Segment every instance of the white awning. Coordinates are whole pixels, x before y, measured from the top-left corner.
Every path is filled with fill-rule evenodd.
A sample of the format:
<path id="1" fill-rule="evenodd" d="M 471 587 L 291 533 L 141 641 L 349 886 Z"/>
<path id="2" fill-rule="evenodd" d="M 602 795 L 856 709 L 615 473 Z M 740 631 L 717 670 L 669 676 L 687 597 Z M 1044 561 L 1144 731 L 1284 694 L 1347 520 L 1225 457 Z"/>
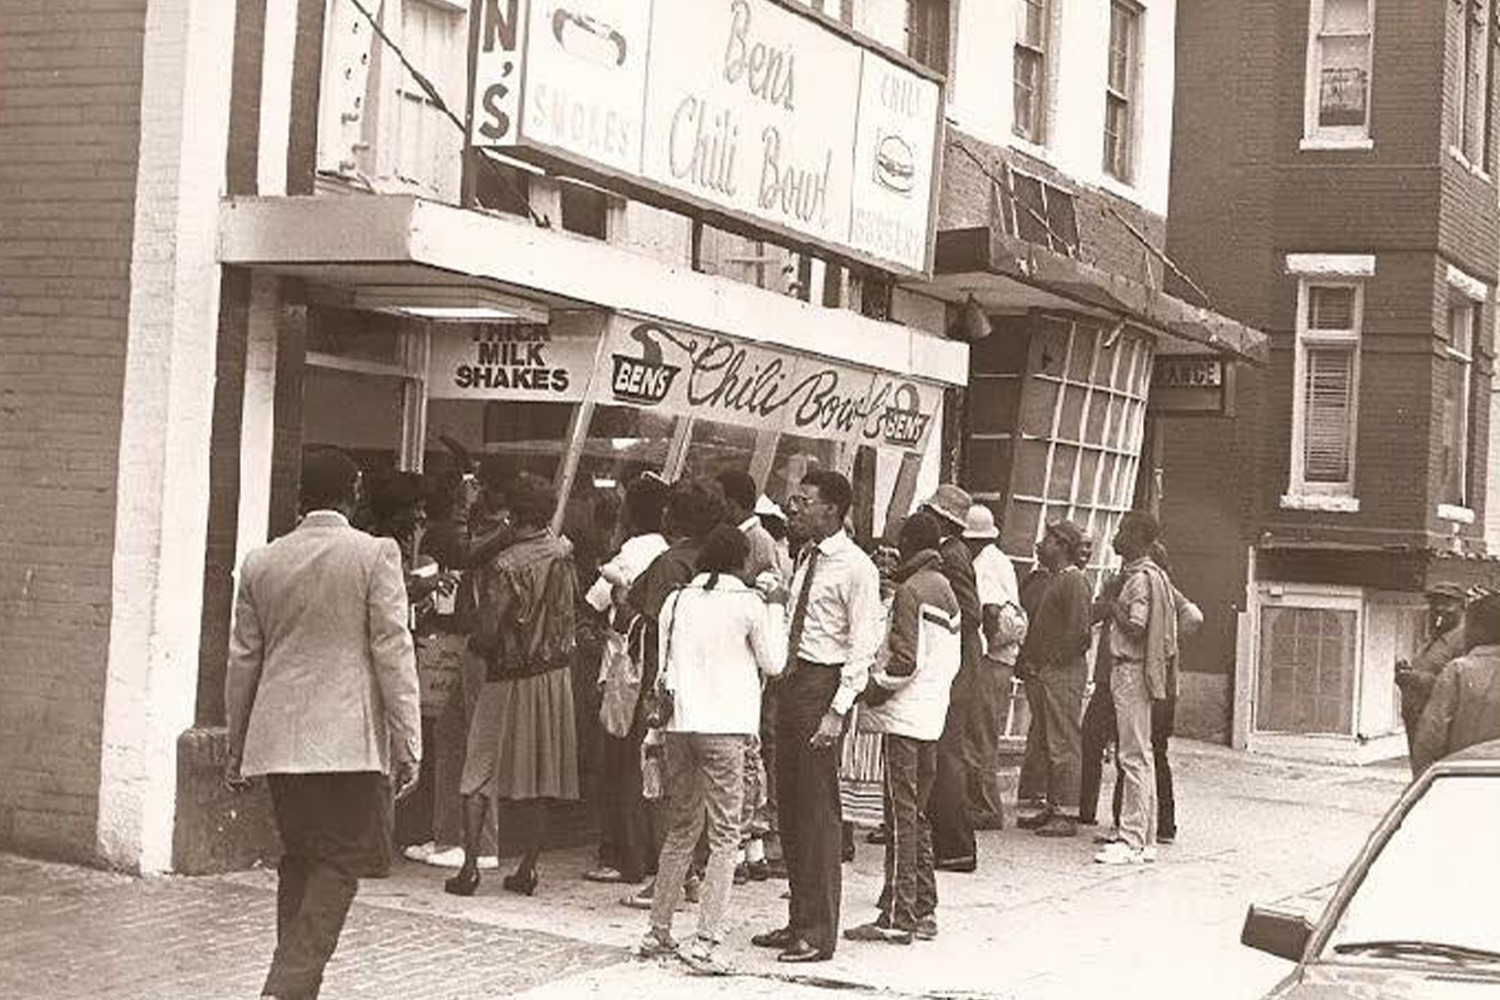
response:
<path id="1" fill-rule="evenodd" d="M 474 289 L 527 298 L 545 307 L 592 306 L 628 312 L 951 385 L 966 384 L 968 346 L 898 324 L 873 320 L 848 310 L 828 308 L 681 266 L 674 266 L 615 245 L 533 225 L 522 220 L 454 207 L 406 195 L 238 197 L 221 202 L 219 261 L 224 264 L 258 268 L 358 294 L 361 289 L 426 286 L 447 291 Z"/>

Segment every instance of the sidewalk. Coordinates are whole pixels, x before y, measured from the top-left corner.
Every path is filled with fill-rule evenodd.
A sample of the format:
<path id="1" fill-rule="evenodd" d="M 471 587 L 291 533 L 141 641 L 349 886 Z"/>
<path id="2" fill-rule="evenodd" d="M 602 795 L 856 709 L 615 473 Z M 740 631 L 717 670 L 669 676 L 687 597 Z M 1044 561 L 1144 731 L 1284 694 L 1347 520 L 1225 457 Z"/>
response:
<path id="1" fill-rule="evenodd" d="M 973 875 L 939 873 L 941 938 L 904 948 L 843 942 L 832 962 L 789 968 L 747 943 L 751 933 L 784 923 L 783 881 L 736 888 L 726 956 L 742 974 L 722 981 L 687 976 L 678 966 L 633 960 L 626 951 L 640 938 L 647 916 L 617 904 L 623 887 L 590 884 L 577 877 L 593 860 L 587 850 L 546 854 L 537 897 L 503 894 L 497 874 L 487 873 L 478 895 L 463 900 L 442 894 L 443 870 L 403 862 L 391 879 L 366 882 L 323 993 L 327 1000 L 361 997 L 468 998 L 520 993 L 529 1000 L 650 995 L 651 1000 L 781 997 L 810 1000 L 834 984 L 888 997 L 972 996 L 1046 1000 L 1091 996 L 1133 998 L 1257 997 L 1286 971 L 1286 964 L 1237 944 L 1246 905 L 1300 893 L 1338 877 L 1380 813 L 1401 792 L 1406 775 L 1391 766 L 1356 769 L 1273 760 L 1179 740 L 1173 746 L 1182 836 L 1155 865 L 1125 871 L 1092 865 L 1090 840 L 1047 841 L 1013 829 L 981 834 L 981 869 Z M 0 997 L 255 997 L 273 937 L 273 874 L 261 870 L 211 878 L 138 880 L 0 857 Z M 862 843 L 845 879 L 844 926 L 868 919 L 879 888 L 881 849 Z M 691 931 L 691 909 L 680 918 L 679 934 Z"/>

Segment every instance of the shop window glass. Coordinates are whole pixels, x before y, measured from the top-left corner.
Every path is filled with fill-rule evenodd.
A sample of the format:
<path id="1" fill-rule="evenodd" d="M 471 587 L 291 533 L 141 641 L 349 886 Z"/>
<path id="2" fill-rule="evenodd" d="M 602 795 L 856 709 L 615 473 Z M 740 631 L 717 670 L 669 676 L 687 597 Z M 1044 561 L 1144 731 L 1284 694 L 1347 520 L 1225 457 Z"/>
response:
<path id="1" fill-rule="evenodd" d="M 560 185 L 561 217 L 562 227 L 567 231 L 598 239 L 605 239 L 607 234 L 608 196 L 597 189 L 564 180 Z"/>
<path id="2" fill-rule="evenodd" d="M 303 442 L 305 447 L 330 446 L 345 450 L 368 473 L 399 468 L 405 398 L 403 379 L 395 376 L 381 376 L 310 366 L 305 371 L 303 406 Z"/>
<path id="3" fill-rule="evenodd" d="M 402 321 L 394 316 L 381 313 L 322 307 L 316 311 L 315 321 L 308 324 L 306 351 L 311 354 L 323 354 L 347 359 L 397 365 L 402 363 L 403 345 L 401 331 Z"/>
<path id="4" fill-rule="evenodd" d="M 555 479 L 567 445 L 568 429 L 576 404 L 560 402 L 539 402 L 492 401 L 483 403 L 459 404 L 483 406 L 482 439 L 481 451 L 514 457 L 517 471 L 525 471 L 549 480 Z"/>
<path id="5" fill-rule="evenodd" d="M 1269 606 L 1262 611 L 1261 643 L 1256 720 L 1257 731 L 1296 734 L 1352 734 L 1357 617 L 1356 611 L 1316 607 Z"/>
<path id="6" fill-rule="evenodd" d="M 770 474 L 764 492 L 772 499 L 783 505 L 792 486 L 808 473 L 816 469 L 834 469 L 836 463 L 838 446 L 836 442 L 783 433 L 778 440 Z"/>
<path id="7" fill-rule="evenodd" d="M 747 427 L 699 419 L 692 424 L 682 477 L 712 477 L 727 469 L 749 470 L 756 443 L 756 431 Z"/>

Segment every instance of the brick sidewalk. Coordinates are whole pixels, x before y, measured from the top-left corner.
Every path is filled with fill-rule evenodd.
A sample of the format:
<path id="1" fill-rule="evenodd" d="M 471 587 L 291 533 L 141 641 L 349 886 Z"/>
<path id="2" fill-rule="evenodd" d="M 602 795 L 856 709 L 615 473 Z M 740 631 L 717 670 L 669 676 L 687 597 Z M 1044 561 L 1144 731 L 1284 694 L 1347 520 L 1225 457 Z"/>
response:
<path id="1" fill-rule="evenodd" d="M 274 941 L 274 895 L 262 889 L 211 880 L 176 878 L 139 879 L 0 856 L 0 996 L 9 1000 L 178 1000 L 247 1000 L 258 996 Z M 508 995 L 565 977 L 602 968 L 627 959 L 622 950 L 534 931 L 505 929 L 437 915 L 414 915 L 356 903 L 322 990 L 325 1000 L 374 997 L 408 1000 L 461 1000 Z"/>

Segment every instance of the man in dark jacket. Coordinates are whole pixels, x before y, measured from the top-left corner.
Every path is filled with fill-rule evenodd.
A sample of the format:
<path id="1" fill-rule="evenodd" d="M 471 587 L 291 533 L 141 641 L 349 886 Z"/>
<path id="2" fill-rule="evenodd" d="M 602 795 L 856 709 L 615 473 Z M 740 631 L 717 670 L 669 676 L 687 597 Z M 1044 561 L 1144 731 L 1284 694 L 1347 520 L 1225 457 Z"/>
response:
<path id="1" fill-rule="evenodd" d="M 1401 713 L 1413 767 L 1413 778 L 1422 772 L 1415 767 L 1415 742 L 1418 725 L 1439 674 L 1451 660 L 1463 654 L 1466 647 L 1464 639 L 1465 607 L 1468 595 L 1464 588 L 1452 583 L 1437 583 L 1430 586 L 1425 594 L 1428 604 L 1428 639 L 1410 663 L 1400 659 L 1395 666 L 1395 683 L 1401 695 Z"/>
<path id="2" fill-rule="evenodd" d="M 1413 743 L 1412 764 L 1414 775 L 1418 777 L 1433 763 L 1452 753 L 1481 742 L 1500 738 L 1500 595 L 1489 595 L 1470 604 L 1466 618 L 1466 644 L 1471 647 L 1467 653 L 1451 661 L 1438 676 L 1419 722 Z"/>
<path id="3" fill-rule="evenodd" d="M 982 724 L 983 701 L 976 697 L 975 686 L 981 653 L 981 611 L 970 551 L 962 536 L 973 499 L 957 485 L 943 484 L 920 508 L 936 517 L 943 535 L 939 550 L 942 571 L 957 599 L 961 616 L 961 656 L 959 672 L 953 680 L 945 724 L 938 744 L 936 781 L 929 806 L 936 868 L 947 871 L 972 872 L 977 868 L 976 842 L 969 806 L 970 773 L 973 766 L 970 739 L 971 729 Z"/>

